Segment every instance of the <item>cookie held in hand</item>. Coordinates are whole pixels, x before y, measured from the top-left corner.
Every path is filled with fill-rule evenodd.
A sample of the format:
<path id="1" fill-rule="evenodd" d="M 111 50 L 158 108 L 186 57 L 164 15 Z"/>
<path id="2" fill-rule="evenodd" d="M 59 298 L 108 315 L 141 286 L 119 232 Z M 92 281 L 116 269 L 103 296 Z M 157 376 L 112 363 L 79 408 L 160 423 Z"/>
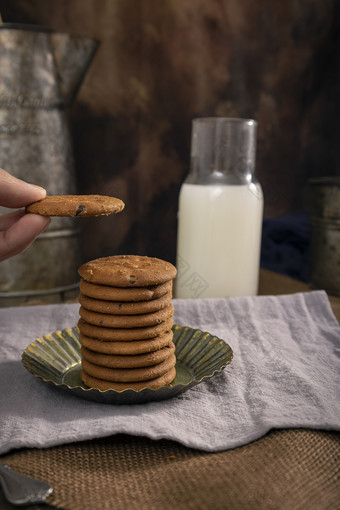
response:
<path id="1" fill-rule="evenodd" d="M 117 198 L 108 196 L 98 195 L 61 195 L 57 196 L 48 196 L 41 200 L 33 203 L 26 207 L 26 212 L 46 216 L 57 216 L 80 217 L 107 215 L 121 212 L 125 206 L 124 202 Z"/>

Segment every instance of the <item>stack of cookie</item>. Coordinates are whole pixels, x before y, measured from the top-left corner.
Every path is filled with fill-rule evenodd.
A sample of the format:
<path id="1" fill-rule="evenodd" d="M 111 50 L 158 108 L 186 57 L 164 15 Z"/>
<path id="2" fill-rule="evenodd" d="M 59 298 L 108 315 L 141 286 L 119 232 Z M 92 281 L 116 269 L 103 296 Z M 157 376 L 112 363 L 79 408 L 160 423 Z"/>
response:
<path id="1" fill-rule="evenodd" d="M 88 262 L 78 268 L 81 277 L 79 298 L 80 306 L 79 313 L 81 318 L 78 323 L 82 357 L 82 367 L 81 378 L 88 386 L 102 390 L 113 389 L 119 391 L 130 388 L 139 390 L 146 387 L 156 389 L 173 381 L 176 374 L 175 366 L 176 362 L 172 330 L 174 309 L 171 303 L 172 295 L 172 282 L 176 275 L 176 269 L 172 264 L 156 258 L 128 255 L 101 258 Z"/>

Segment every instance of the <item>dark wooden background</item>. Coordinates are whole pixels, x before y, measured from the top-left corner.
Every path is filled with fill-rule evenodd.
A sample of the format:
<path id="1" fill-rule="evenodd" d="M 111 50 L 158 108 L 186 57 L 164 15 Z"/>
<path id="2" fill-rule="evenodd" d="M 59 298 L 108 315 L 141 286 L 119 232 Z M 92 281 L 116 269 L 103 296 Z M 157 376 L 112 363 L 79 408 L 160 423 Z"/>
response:
<path id="1" fill-rule="evenodd" d="M 119 253 L 139 253 L 175 261 L 177 200 L 180 186 L 188 171 L 190 146 L 191 119 L 200 116 L 230 116 L 255 118 L 259 123 L 257 163 L 257 176 L 263 187 L 265 199 L 265 218 L 307 209 L 307 184 L 310 177 L 339 174 L 339 146 L 340 133 L 339 112 L 339 2 L 335 0 L 32 0 L 0 0 L 3 21 L 38 24 L 53 29 L 91 36 L 100 40 L 101 44 L 74 103 L 71 114 L 78 192 L 109 194 L 122 198 L 126 204 L 125 212 L 113 217 L 86 220 L 82 225 L 82 239 L 85 259 Z"/>

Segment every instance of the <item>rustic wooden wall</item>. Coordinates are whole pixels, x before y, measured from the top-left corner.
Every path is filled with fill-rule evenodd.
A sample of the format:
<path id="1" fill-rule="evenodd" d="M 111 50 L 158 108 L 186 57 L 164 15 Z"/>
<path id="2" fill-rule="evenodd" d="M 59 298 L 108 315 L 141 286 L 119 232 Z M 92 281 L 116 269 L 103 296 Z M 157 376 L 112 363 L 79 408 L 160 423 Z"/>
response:
<path id="1" fill-rule="evenodd" d="M 175 260 L 177 198 L 180 185 L 188 172 L 191 122 L 193 117 L 218 115 L 256 118 L 259 122 L 257 172 L 265 197 L 265 216 L 272 217 L 305 207 L 306 183 L 311 176 L 339 174 L 339 152 L 336 147 L 339 136 L 339 1 L 333 0 L 119 0 L 1 0 L 0 5 L 4 21 L 40 24 L 54 29 L 92 36 L 101 40 L 101 45 L 72 108 L 72 127 L 79 192 L 113 194 L 127 202 L 125 212 L 115 217 L 87 220 L 83 225 L 84 259 L 116 253 L 139 253 Z"/>

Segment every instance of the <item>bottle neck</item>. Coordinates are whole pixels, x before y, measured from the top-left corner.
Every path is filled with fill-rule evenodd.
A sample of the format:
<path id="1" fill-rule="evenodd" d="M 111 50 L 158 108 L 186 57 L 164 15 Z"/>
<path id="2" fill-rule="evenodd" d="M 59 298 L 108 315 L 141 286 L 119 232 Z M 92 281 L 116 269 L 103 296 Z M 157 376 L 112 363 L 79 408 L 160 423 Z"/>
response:
<path id="1" fill-rule="evenodd" d="M 190 172 L 185 182 L 192 184 L 248 184 L 253 181 L 256 153 L 256 132 L 257 124 L 254 120 L 226 118 L 205 118 L 193 120 L 191 151 L 191 163 Z"/>

